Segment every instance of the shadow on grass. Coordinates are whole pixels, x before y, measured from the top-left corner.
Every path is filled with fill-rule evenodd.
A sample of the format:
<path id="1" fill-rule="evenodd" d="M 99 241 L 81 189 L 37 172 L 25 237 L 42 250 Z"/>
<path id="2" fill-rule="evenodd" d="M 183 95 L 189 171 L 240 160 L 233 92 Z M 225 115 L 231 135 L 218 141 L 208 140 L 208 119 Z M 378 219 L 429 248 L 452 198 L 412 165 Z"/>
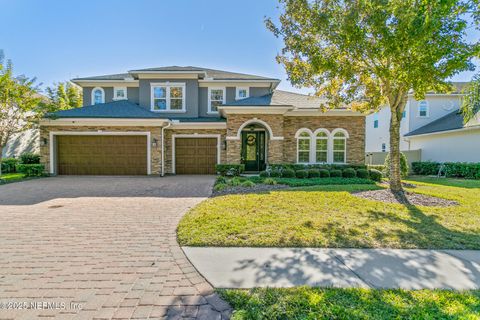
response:
<path id="1" fill-rule="evenodd" d="M 240 319 L 288 319 L 292 318 L 299 319 L 410 319 L 451 319 L 477 317 L 480 307 L 480 291 L 475 291 L 458 293 L 447 291 L 420 291 L 386 290 L 338 289 L 295 288 L 291 289 L 254 289 L 249 291 L 241 290 L 221 290 L 220 294 L 236 309 Z"/>

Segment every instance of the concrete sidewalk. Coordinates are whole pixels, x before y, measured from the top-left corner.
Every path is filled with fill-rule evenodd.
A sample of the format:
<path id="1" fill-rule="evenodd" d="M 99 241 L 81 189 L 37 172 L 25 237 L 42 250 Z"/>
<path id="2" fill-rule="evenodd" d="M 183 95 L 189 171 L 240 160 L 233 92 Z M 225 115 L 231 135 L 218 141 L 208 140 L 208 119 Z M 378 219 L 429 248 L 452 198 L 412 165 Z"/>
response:
<path id="1" fill-rule="evenodd" d="M 452 289 L 480 289 L 480 251 L 474 250 L 411 250 L 389 249 L 330 249 L 308 248 L 209 248 L 183 247 L 184 252 L 197 269 L 214 287 L 221 288 L 286 287 L 305 285 L 327 287 L 355 287 L 421 289 L 447 288 Z"/>

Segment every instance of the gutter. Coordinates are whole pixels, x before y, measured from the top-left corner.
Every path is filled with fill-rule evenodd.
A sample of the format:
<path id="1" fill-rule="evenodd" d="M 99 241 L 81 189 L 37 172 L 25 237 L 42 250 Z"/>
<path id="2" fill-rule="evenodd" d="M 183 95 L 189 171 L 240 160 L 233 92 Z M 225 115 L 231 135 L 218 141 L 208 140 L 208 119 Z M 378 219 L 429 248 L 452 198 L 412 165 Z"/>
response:
<path id="1" fill-rule="evenodd" d="M 164 177 L 165 173 L 165 153 L 164 148 L 165 144 L 164 140 L 164 133 L 165 129 L 167 129 L 172 125 L 172 121 L 170 120 L 168 120 L 168 124 L 167 126 L 163 126 L 161 130 L 162 135 L 161 148 L 161 162 L 162 160 L 161 167 L 161 176 Z"/>

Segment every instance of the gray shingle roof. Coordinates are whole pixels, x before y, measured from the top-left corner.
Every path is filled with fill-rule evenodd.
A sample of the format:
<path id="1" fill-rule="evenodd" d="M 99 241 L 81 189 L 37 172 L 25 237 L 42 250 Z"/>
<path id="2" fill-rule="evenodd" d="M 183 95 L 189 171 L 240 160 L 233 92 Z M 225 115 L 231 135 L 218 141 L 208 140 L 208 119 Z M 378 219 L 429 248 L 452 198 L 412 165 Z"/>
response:
<path id="1" fill-rule="evenodd" d="M 225 118 L 215 117 L 206 117 L 190 118 L 186 118 L 178 117 L 176 118 L 170 118 L 170 120 L 178 121 L 182 123 L 201 122 L 226 122 L 226 120 Z"/>
<path id="2" fill-rule="evenodd" d="M 161 118 L 159 114 L 150 111 L 126 100 L 115 101 L 107 103 L 88 106 L 55 112 L 48 115 L 46 117 L 59 118 L 134 118 L 138 119 Z"/>
<path id="3" fill-rule="evenodd" d="M 226 71 L 206 68 L 190 66 L 167 66 L 165 67 L 161 67 L 151 68 L 132 70 L 129 72 L 136 73 L 140 73 L 143 71 L 150 71 L 176 72 L 180 71 L 185 72 L 206 72 L 206 78 L 212 78 L 216 80 L 278 80 L 278 79 L 259 76 L 255 75 L 240 73 Z"/>
<path id="4" fill-rule="evenodd" d="M 447 131 L 452 130 L 459 129 L 463 128 L 463 116 L 459 110 L 456 110 L 428 124 L 410 132 L 403 136 L 412 136 L 431 133 Z"/>
<path id="5" fill-rule="evenodd" d="M 306 95 L 290 92 L 280 90 L 276 90 L 270 94 L 258 97 L 251 97 L 226 104 L 224 106 L 293 106 L 300 109 L 304 109 L 319 108 L 322 102 L 325 102 L 325 100 L 321 98 L 313 96 Z"/>
<path id="6" fill-rule="evenodd" d="M 124 80 L 127 78 L 133 78 L 131 77 L 133 76 L 128 73 L 122 73 L 120 74 L 114 74 L 98 76 L 86 77 L 80 78 L 76 78 L 72 79 L 72 81 L 81 80 Z"/>

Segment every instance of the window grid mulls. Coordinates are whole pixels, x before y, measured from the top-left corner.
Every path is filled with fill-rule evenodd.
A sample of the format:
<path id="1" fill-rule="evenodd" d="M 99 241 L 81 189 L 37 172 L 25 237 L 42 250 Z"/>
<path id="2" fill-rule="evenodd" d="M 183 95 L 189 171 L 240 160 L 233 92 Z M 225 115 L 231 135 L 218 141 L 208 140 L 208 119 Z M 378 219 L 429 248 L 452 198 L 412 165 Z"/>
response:
<path id="1" fill-rule="evenodd" d="M 297 131 L 296 137 L 297 139 L 297 163 L 346 163 L 346 140 L 348 137 L 348 133 L 343 129 L 336 129 L 331 133 L 326 129 L 317 129 L 314 134 L 308 129 L 303 128 Z"/>
<path id="2" fill-rule="evenodd" d="M 156 85 L 152 86 L 152 111 L 162 111 L 185 112 L 185 86 L 177 84 L 163 84 L 161 85 Z"/>

